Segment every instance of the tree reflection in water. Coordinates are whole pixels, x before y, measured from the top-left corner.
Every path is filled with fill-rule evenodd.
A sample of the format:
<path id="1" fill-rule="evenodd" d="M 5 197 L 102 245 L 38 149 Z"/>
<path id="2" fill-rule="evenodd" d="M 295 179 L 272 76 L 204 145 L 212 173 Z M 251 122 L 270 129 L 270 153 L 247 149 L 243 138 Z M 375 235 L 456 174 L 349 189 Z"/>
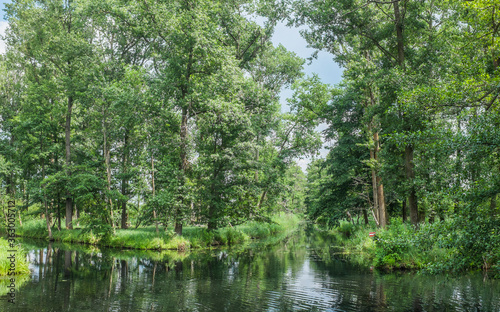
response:
<path id="1" fill-rule="evenodd" d="M 106 250 L 52 243 L 46 246 L 35 243 L 25 243 L 31 250 L 28 256 L 33 270 L 32 279 L 20 288 L 15 307 L 9 306 L 4 299 L 0 303 L 0 311 L 468 311 L 473 310 L 500 311 L 500 288 L 499 281 L 484 279 L 481 275 L 467 275 L 456 277 L 434 276 L 423 276 L 411 273 L 385 273 L 373 272 L 366 268 L 354 266 L 336 255 L 335 245 L 327 235 L 317 232 L 303 233 L 273 246 L 261 246 L 257 244 L 250 249 L 241 248 L 206 250 L 188 253 L 165 252 L 161 253 Z"/>

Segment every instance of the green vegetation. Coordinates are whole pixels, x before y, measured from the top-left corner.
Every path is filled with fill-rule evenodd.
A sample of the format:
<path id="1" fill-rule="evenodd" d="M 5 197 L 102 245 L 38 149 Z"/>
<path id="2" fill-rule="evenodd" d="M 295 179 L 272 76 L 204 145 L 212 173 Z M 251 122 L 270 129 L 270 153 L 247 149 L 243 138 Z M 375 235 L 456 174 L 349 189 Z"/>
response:
<path id="1" fill-rule="evenodd" d="M 14 248 L 10 248 L 8 241 L 0 237 L 0 276 L 7 276 L 11 267 L 11 262 L 9 258 L 10 254 L 12 254 L 7 251 Z M 15 266 L 15 271 L 16 275 L 22 274 L 26 274 L 30 273 L 26 259 L 26 255 L 23 247 L 18 244 L 14 249 L 17 251 L 15 255 L 16 255 Z"/>
<path id="2" fill-rule="evenodd" d="M 449 219 L 445 221 L 428 224 L 422 224 L 418 230 L 410 225 L 404 223 L 399 219 L 395 218 L 390 225 L 383 229 L 378 229 L 374 226 L 366 227 L 342 221 L 339 226 L 334 228 L 333 233 L 341 246 L 342 255 L 347 256 L 350 260 L 363 265 L 373 265 L 374 267 L 391 270 L 397 269 L 410 270 L 417 270 L 428 273 L 440 273 L 451 272 L 455 273 L 467 270 L 483 270 L 489 273 L 494 277 L 500 277 L 500 238 L 498 225 L 487 219 L 475 221 L 476 227 L 465 226 L 466 223 L 458 219 Z M 369 236 L 370 231 L 377 234 L 373 237 Z"/>
<path id="3" fill-rule="evenodd" d="M 251 221 L 268 222 L 272 215 L 281 212 L 304 212 L 303 193 L 306 177 L 294 161 L 298 158 L 315 154 L 321 145 L 320 134 L 314 129 L 320 121 L 300 104 L 317 101 L 304 85 L 308 81 L 303 72 L 304 60 L 281 46 L 272 46 L 271 35 L 280 17 L 269 17 L 262 26 L 250 17 L 272 12 L 273 5 L 251 1 L 166 1 L 148 0 L 144 2 L 29 0 L 5 4 L 9 28 L 5 35 L 6 53 L 0 57 L 0 188 L 2 221 L 8 200 L 16 200 L 16 220 L 44 219 L 48 236 L 59 240 L 101 242 L 107 241 L 111 244 L 144 248 L 172 248 L 189 242 L 170 237 L 172 233 L 159 233 L 158 228 L 172 225 L 175 233 L 183 235 L 184 227 L 204 224 L 209 231 L 223 229 L 219 232 L 192 235 L 193 242 L 229 243 L 246 239 L 243 232 L 224 229 Z M 143 226 L 155 226 L 156 235 L 148 229 L 141 232 L 149 243 L 131 243 L 129 232 L 116 230 Z M 286 113 L 281 110 L 280 93 L 284 87 L 295 90 Z M 40 222 L 26 227 L 25 235 L 33 235 L 43 230 Z M 72 229 L 80 225 L 89 231 L 65 233 L 61 228 Z M 274 231 L 271 227 L 258 235 Z"/>
<path id="4" fill-rule="evenodd" d="M 128 248 L 155 249 L 179 249 L 245 242 L 252 237 L 266 237 L 281 230 L 270 218 L 281 212 L 306 214 L 311 221 L 332 228 L 344 221 L 376 225 L 379 237 L 374 247 L 360 238 L 352 225 L 342 224 L 339 229 L 362 249 L 376 248 L 372 258 L 377 267 L 422 268 L 432 271 L 475 269 L 497 270 L 500 176 L 500 2 L 496 0 L 458 1 L 433 0 L 407 1 L 324 0 L 244 1 L 209 0 L 173 1 L 59 0 L 24 0 L 5 5 L 9 28 L 5 34 L 6 52 L 0 59 L 0 220 L 15 219 L 23 235 Z M 326 85 L 315 75 L 306 78 L 303 71 L 305 60 L 270 41 L 277 23 L 284 21 L 304 29 L 301 33 L 311 47 L 328 52 L 344 68 L 342 82 L 335 86 Z M 331 142 L 327 157 L 311 161 L 306 177 L 295 161 L 317 155 L 322 142 L 317 126 L 325 124 L 324 139 Z M 293 93 L 282 110 L 280 93 L 286 87 Z M 16 211 L 7 211 L 8 201 L 16 201 Z"/>
<path id="5" fill-rule="evenodd" d="M 114 235 L 110 232 L 95 232 L 89 229 L 53 230 L 53 239 L 65 243 L 75 243 L 95 245 L 107 247 L 126 249 L 155 250 L 174 250 L 183 251 L 193 248 L 201 248 L 215 246 L 242 244 L 246 243 L 253 239 L 263 239 L 282 234 L 288 234 L 298 228 L 300 221 L 299 216 L 288 214 L 272 216 L 270 223 L 253 221 L 233 227 L 227 227 L 210 231 L 203 227 L 186 227 L 183 231 L 183 235 L 179 236 L 173 230 L 162 231 L 157 234 L 154 226 L 135 229 L 118 229 Z M 26 221 L 18 230 L 18 234 L 23 237 L 48 239 L 48 232 L 43 219 Z"/>
<path id="6" fill-rule="evenodd" d="M 492 0 L 468 1 L 385 1 L 369 2 L 356 0 L 292 1 L 289 23 L 306 27 L 302 34 L 310 46 L 328 52 L 344 69 L 342 82 L 334 87 L 315 88 L 316 92 L 328 98 L 328 102 L 318 101 L 307 105 L 327 126 L 324 134 L 332 143 L 327 158 L 313 161 L 308 168 L 306 199 L 308 219 L 330 228 L 339 226 L 340 222 L 363 223 L 366 229 L 362 232 L 352 231 L 353 225 L 341 224 L 338 230 L 351 236 L 348 250 L 367 249 L 374 264 L 378 267 L 424 269 L 430 272 L 459 271 L 471 269 L 498 270 L 500 211 L 498 200 L 500 189 L 500 38 L 500 2 Z M 368 228 L 375 232 L 379 233 L 375 246 L 366 241 Z"/>

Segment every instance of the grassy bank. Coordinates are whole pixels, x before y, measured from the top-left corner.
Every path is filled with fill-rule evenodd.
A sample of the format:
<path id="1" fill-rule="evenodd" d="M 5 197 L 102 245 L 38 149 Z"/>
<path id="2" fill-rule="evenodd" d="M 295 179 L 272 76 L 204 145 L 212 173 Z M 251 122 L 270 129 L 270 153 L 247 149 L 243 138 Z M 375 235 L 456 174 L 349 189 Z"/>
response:
<path id="1" fill-rule="evenodd" d="M 333 233 L 344 250 L 344 254 L 351 260 L 364 265 L 368 264 L 378 268 L 389 269 L 417 270 L 432 273 L 457 272 L 471 270 L 485 270 L 493 276 L 500 277 L 500 236 L 498 224 L 493 220 L 476 220 L 472 222 L 450 219 L 446 221 L 429 224 L 423 224 L 417 229 L 408 224 L 403 223 L 395 218 L 386 229 L 380 229 L 355 225 L 345 222 L 333 229 Z M 369 236 L 369 232 L 377 232 L 373 238 Z"/>
<path id="2" fill-rule="evenodd" d="M 9 258 L 12 253 L 7 250 L 16 250 L 15 257 L 15 269 L 16 275 L 26 274 L 30 272 L 28 266 L 25 253 L 22 247 L 18 245 L 14 248 L 10 247 L 8 241 L 0 237 L 0 277 L 4 276 L 8 276 L 9 269 L 11 268 L 11 259 Z"/>
<path id="3" fill-rule="evenodd" d="M 294 230 L 300 222 L 300 217 L 290 214 L 283 214 L 271 217 L 272 223 L 267 223 L 251 221 L 244 224 L 232 227 L 227 227 L 212 231 L 202 227 L 185 227 L 182 236 L 178 236 L 171 230 L 160 230 L 157 235 L 154 226 L 135 229 L 117 229 L 115 234 L 108 232 L 97 232 L 86 228 L 69 230 L 63 229 L 58 232 L 57 228 L 52 230 L 54 240 L 67 243 L 75 243 L 95 245 L 114 248 L 148 250 L 187 250 L 193 248 L 199 248 L 222 245 L 242 244 L 253 239 L 262 239 L 280 233 Z M 31 220 L 18 227 L 17 232 L 20 237 L 43 239 L 48 240 L 48 233 L 44 220 Z"/>

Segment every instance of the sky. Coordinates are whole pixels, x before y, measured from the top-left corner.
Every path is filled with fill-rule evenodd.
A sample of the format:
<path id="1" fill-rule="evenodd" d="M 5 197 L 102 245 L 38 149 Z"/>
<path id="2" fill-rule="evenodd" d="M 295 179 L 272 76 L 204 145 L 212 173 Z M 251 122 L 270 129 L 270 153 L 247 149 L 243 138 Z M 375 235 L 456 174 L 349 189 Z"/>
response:
<path id="1" fill-rule="evenodd" d="M 307 47 L 307 43 L 300 35 L 298 28 L 290 28 L 283 24 L 278 24 L 273 35 L 272 41 L 275 46 L 281 44 L 290 51 L 294 52 L 299 56 L 305 59 L 311 56 L 315 50 Z M 331 55 L 325 52 L 319 51 L 317 59 L 313 60 L 310 65 L 307 61 L 304 70 L 307 75 L 317 74 L 323 83 L 334 85 L 340 82 L 342 77 L 342 70 L 333 60 Z M 4 19 L 4 11 L 0 15 L 0 35 L 4 34 L 8 24 Z M 310 157 L 297 160 L 298 165 L 302 168 L 305 173 L 307 166 L 311 159 Z M 284 89 L 281 94 L 281 102 L 284 107 L 286 99 L 292 95 L 290 90 Z M 0 39 L 0 54 L 5 51 L 5 43 Z M 11 1 L 0 0 L 0 7 L 3 11 L 5 3 L 10 3 Z M 327 153 L 327 149 L 323 148 L 320 152 L 321 157 L 325 157 Z M 318 131 L 325 129 L 326 125 L 320 125 Z"/>
<path id="2" fill-rule="evenodd" d="M 323 83 L 326 83 L 332 85 L 338 84 L 342 78 L 342 69 L 333 60 L 333 56 L 327 52 L 320 51 L 317 58 L 312 60 L 312 62 L 307 61 L 304 68 L 305 74 L 309 76 L 316 73 Z M 315 49 L 307 47 L 307 42 L 301 36 L 298 28 L 292 28 L 280 23 L 276 28 L 272 40 L 274 45 L 282 44 L 287 50 L 295 52 L 299 56 L 305 59 L 309 58 L 314 53 Z M 302 169 L 305 174 L 308 165 L 312 159 L 310 156 L 305 158 L 296 160 L 298 164 Z M 292 96 L 292 91 L 284 89 L 281 93 L 281 100 L 282 106 L 285 105 L 287 98 Z M 320 151 L 320 157 L 325 158 L 328 152 L 324 142 L 323 147 Z M 316 130 L 321 131 L 326 128 L 326 124 L 321 124 Z"/>

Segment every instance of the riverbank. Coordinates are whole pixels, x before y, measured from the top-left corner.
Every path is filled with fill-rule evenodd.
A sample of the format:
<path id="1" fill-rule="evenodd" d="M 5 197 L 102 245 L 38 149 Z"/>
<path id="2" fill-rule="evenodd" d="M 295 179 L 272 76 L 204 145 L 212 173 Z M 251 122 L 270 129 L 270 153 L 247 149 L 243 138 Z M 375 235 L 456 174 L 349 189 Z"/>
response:
<path id="1" fill-rule="evenodd" d="M 498 224 L 493 220 L 477 220 L 473 222 L 451 219 L 430 224 L 421 224 L 418 230 L 399 219 L 393 219 L 391 224 L 385 229 L 379 229 L 374 226 L 368 227 L 343 222 L 331 231 L 343 249 L 342 254 L 354 262 L 388 270 L 413 270 L 430 273 L 454 273 L 473 270 L 482 270 L 489 273 L 493 277 L 500 278 L 500 236 Z M 374 236 L 369 235 L 374 232 Z"/>
<path id="2" fill-rule="evenodd" d="M 282 214 L 273 216 L 270 223 L 251 221 L 238 226 L 221 228 L 216 230 L 210 231 L 203 227 L 185 227 L 181 236 L 176 235 L 173 231 L 161 229 L 157 234 L 154 226 L 132 229 L 116 229 L 115 234 L 109 233 L 103 235 L 89 229 L 84 228 L 71 230 L 63 229 L 52 229 L 53 239 L 58 242 L 85 244 L 113 248 L 147 250 L 174 250 L 183 251 L 196 248 L 242 244 L 255 239 L 263 239 L 281 233 L 294 231 L 302 220 L 298 216 L 291 214 Z M 49 240 L 48 233 L 44 220 L 31 220 L 18 227 L 17 232 L 20 237 Z"/>
<path id="3" fill-rule="evenodd" d="M 15 274 L 13 275 L 19 275 L 26 274 L 30 273 L 26 259 L 24 250 L 21 246 L 16 244 L 13 248 L 9 245 L 8 241 L 0 237 L 0 277 L 5 276 L 12 276 L 13 271 Z M 13 254 L 16 258 L 11 258 Z M 11 275 L 7 275 L 10 271 Z M 12 262 L 11 259 L 16 259 Z M 12 252 L 13 249 L 16 252 Z M 11 265 L 14 263 L 14 266 Z"/>

